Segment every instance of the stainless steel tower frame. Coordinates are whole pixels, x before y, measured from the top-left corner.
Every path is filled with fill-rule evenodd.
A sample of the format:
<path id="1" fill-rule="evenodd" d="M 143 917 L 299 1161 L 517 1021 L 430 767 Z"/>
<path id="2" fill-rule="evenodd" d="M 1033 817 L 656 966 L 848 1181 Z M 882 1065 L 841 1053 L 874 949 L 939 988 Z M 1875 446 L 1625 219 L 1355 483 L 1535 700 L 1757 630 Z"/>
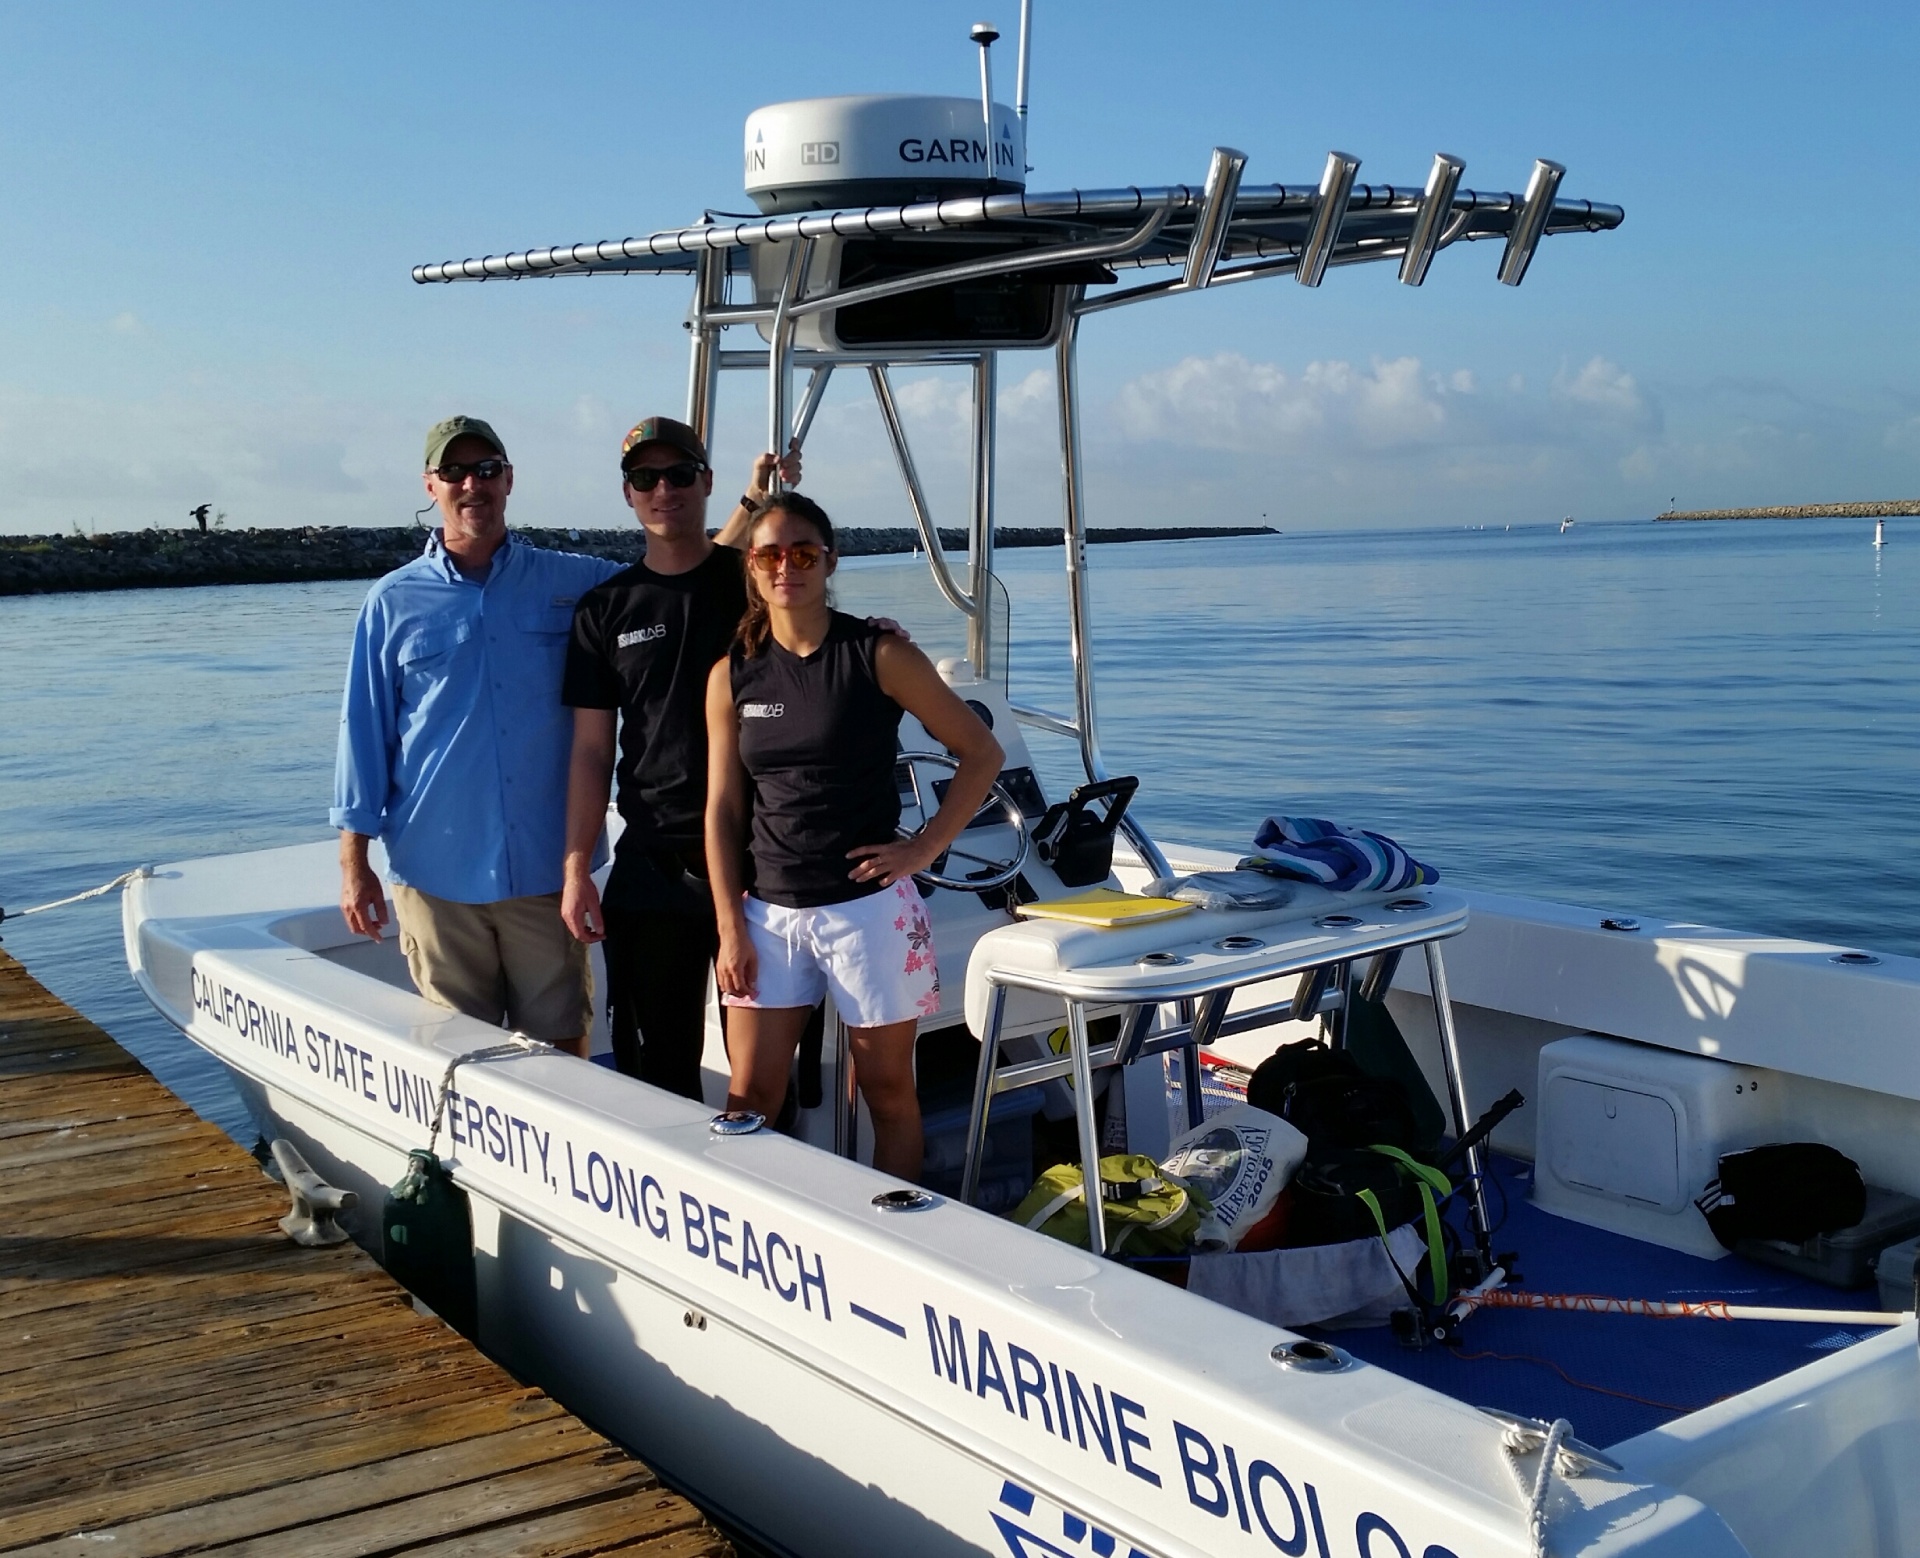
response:
<path id="1" fill-rule="evenodd" d="M 1170 269 L 1174 274 L 1089 295 L 1085 281 L 1060 284 L 1050 338 L 1023 349 L 1052 349 L 1056 376 L 1065 562 L 1074 698 L 1072 714 L 1015 705 L 1021 722 L 1074 740 L 1089 780 L 1111 777 L 1097 732 L 1077 348 L 1081 320 L 1089 314 L 1211 287 L 1288 274 L 1317 287 L 1330 267 L 1398 260 L 1400 281 L 1420 286 L 1437 251 L 1460 241 L 1504 239 L 1498 279 L 1517 286 L 1547 233 L 1611 230 L 1625 217 L 1619 208 L 1557 197 L 1563 168 L 1538 160 L 1524 195 L 1460 190 L 1461 160 L 1441 153 L 1423 187 L 1355 184 L 1360 159 L 1334 152 L 1318 185 L 1246 186 L 1244 152 L 1219 146 L 1201 185 L 963 196 L 900 206 L 742 220 L 716 218 L 640 238 L 551 248 L 415 267 L 421 283 L 608 272 L 675 272 L 693 277 L 687 419 L 711 448 L 722 371 L 766 371 L 768 448 L 803 445 L 835 367 L 864 366 L 938 591 L 966 619 L 968 659 L 979 676 L 995 674 L 992 622 L 999 349 L 958 343 L 907 349 L 830 349 L 799 344 L 801 323 L 811 316 L 941 286 L 1031 271 Z M 942 549 L 888 376 L 892 366 L 965 366 L 972 378 L 967 571 L 963 589 Z M 1015 249 L 851 287 L 812 278 L 823 240 L 903 234 L 928 237 L 972 231 L 1019 237 Z M 770 270 L 750 264 L 755 250 L 784 248 L 771 296 L 735 305 L 729 289 L 733 276 Z M 1142 860 L 1159 875 L 1168 862 L 1130 810 L 1121 826 Z M 755 351 L 723 348 L 724 330 L 743 323 L 761 327 L 768 345 Z M 792 374 L 808 369 L 812 376 L 795 407 Z M 1023 47 L 1019 96 L 1024 110 L 1026 66 Z"/>

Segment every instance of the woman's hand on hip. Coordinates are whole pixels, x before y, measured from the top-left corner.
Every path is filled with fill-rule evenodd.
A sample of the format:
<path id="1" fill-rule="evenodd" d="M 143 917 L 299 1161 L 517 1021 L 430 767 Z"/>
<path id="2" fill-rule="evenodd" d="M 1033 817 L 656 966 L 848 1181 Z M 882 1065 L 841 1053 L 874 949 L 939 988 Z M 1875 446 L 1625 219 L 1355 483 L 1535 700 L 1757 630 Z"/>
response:
<path id="1" fill-rule="evenodd" d="M 890 886 L 929 868 L 943 851 L 932 848 L 921 837 L 893 840 L 883 844 L 858 846 L 847 853 L 856 862 L 848 875 L 856 882 L 879 882 L 884 886 Z"/>

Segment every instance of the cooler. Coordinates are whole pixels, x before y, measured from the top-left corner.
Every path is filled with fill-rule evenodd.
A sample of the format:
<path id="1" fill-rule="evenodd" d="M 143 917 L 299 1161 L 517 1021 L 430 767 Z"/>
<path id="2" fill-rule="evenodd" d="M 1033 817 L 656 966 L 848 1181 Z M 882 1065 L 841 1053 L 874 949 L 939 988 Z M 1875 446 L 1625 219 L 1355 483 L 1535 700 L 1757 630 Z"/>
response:
<path id="1" fill-rule="evenodd" d="M 1553 1214 L 1712 1260 L 1727 1254 L 1693 1202 L 1716 1176 L 1721 1155 L 1775 1140 L 1786 1087 L 1777 1073 L 1612 1038 L 1578 1034 L 1549 1044 L 1539 1054 L 1534 1202 Z"/>

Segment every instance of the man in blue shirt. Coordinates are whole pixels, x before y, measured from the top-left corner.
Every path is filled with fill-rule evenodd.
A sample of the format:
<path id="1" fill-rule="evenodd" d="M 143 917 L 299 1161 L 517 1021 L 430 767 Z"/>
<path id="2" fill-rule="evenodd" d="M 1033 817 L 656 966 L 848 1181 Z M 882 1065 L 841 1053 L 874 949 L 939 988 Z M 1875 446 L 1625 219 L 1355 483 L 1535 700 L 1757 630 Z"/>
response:
<path id="1" fill-rule="evenodd" d="M 385 894 L 367 856 L 370 838 L 384 840 L 404 950 L 417 988 L 432 1001 L 585 1055 L 592 1010 L 586 949 L 568 933 L 559 913 L 571 714 L 559 701 L 561 677 L 574 604 L 583 593 L 620 570 L 619 563 L 535 547 L 511 537 L 505 521 L 513 474 L 502 443 L 487 422 L 454 416 L 428 433 L 424 481 L 442 521 L 420 557 L 375 582 L 358 618 L 343 707 L 330 823 L 341 831 L 342 911 L 352 930 L 379 940 L 386 921 Z"/>

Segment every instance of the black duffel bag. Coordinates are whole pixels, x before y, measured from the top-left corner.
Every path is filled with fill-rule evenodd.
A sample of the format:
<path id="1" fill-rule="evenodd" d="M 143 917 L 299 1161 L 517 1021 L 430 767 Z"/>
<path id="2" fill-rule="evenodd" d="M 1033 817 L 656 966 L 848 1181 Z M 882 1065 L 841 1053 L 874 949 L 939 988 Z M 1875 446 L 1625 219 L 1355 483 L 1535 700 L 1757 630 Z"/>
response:
<path id="1" fill-rule="evenodd" d="M 1290 1181 L 1291 1206 L 1284 1240 L 1289 1247 L 1333 1244 L 1374 1237 L 1379 1231 L 1370 1210 L 1359 1195 L 1363 1190 L 1373 1194 L 1387 1228 L 1396 1228 L 1423 1215 L 1417 1183 L 1391 1157 L 1361 1149 L 1334 1149 L 1304 1162 Z"/>
<path id="2" fill-rule="evenodd" d="M 1357 1150 L 1331 1150 L 1308 1160 L 1297 1170 L 1286 1193 L 1290 1199 L 1285 1245 L 1293 1248 L 1344 1243 L 1377 1237 L 1385 1244 L 1387 1232 L 1409 1223 L 1420 1223 L 1428 1248 L 1423 1262 L 1436 1304 L 1444 1299 L 1448 1274 L 1444 1235 L 1437 1204 L 1452 1192 L 1446 1177 L 1395 1148 L 1376 1146 Z M 1411 1294 L 1417 1278 L 1402 1271 Z"/>
<path id="3" fill-rule="evenodd" d="M 1315 1040 L 1305 1040 L 1282 1046 L 1256 1069 L 1248 1085 L 1247 1102 L 1252 1106 L 1284 1118 L 1309 1139 L 1309 1158 L 1318 1159 L 1330 1153 L 1384 1144 L 1415 1152 L 1422 1146 L 1422 1130 L 1404 1086 L 1395 1079 L 1366 1075 L 1348 1051 L 1331 1049 Z"/>
<path id="4" fill-rule="evenodd" d="M 1721 1157 L 1718 1176 L 1695 1202 L 1719 1243 L 1730 1250 L 1745 1239 L 1772 1240 L 1799 1245 L 1817 1236 L 1858 1225 L 1866 1211 L 1866 1190 L 1858 1165 L 1836 1149 L 1820 1142 L 1768 1144 Z"/>

